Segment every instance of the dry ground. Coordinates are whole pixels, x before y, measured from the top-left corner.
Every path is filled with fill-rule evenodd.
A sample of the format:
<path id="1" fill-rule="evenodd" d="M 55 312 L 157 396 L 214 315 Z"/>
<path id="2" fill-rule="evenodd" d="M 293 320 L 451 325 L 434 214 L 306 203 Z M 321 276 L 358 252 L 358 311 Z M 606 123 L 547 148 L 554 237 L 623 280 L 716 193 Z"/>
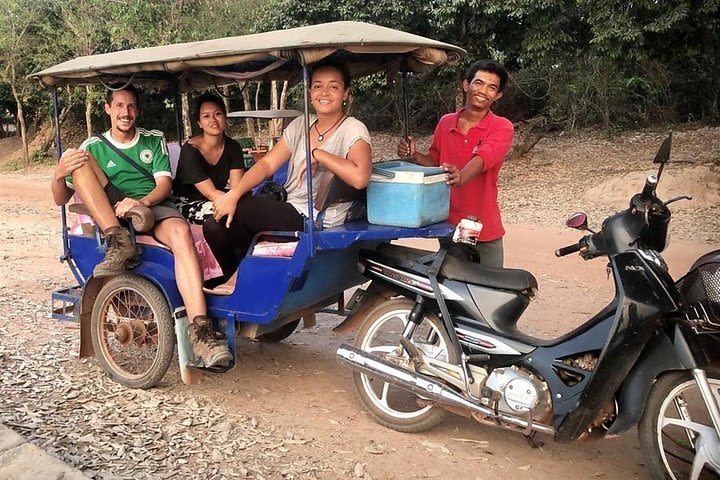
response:
<path id="1" fill-rule="evenodd" d="M 60 262 L 59 215 L 50 200 L 47 184 L 51 169 L 42 166 L 0 174 L 0 256 L 0 420 L 96 478 L 363 478 L 386 479 L 427 478 L 485 479 L 501 477 L 515 479 L 647 479 L 634 431 L 615 439 L 579 444 L 555 444 L 547 437 L 545 447 L 534 450 L 517 434 L 482 426 L 455 416 L 431 432 L 409 435 L 389 431 L 371 421 L 355 401 L 349 373 L 332 358 L 336 346 L 352 337 L 330 332 L 338 318 L 322 315 L 316 328 L 300 331 L 276 346 L 240 341 L 238 367 L 223 375 L 206 375 L 199 385 L 184 386 L 174 366 L 159 387 L 146 392 L 126 390 L 109 381 L 93 361 L 77 361 L 78 331 L 72 326 L 47 319 L 50 291 L 72 283 L 68 269 Z M 506 163 L 500 180 L 502 208 L 507 226 L 506 247 L 508 265 L 532 271 L 540 282 L 540 295 L 523 320 L 524 329 L 546 338 L 561 334 L 586 319 L 610 300 L 613 292 L 602 261 L 584 262 L 576 257 L 555 259 L 553 249 L 574 242 L 579 235 L 562 227 L 565 215 L 586 208 L 595 226 L 608 213 L 626 204 L 629 193 L 641 188 L 645 174 L 652 172 L 651 160 L 663 136 L 660 132 L 641 132 L 611 140 L 589 136 L 544 138 L 526 157 Z M 720 149 L 720 128 L 704 128 L 676 133 L 673 157 L 692 162 L 668 166 L 663 182 L 703 198 L 677 207 L 671 229 L 674 239 L 665 254 L 675 276 L 681 275 L 700 254 L 719 247 L 717 180 Z M 375 151 L 391 151 L 395 140 L 377 135 Z M 0 140 L 0 161 L 9 149 L 7 140 Z"/>

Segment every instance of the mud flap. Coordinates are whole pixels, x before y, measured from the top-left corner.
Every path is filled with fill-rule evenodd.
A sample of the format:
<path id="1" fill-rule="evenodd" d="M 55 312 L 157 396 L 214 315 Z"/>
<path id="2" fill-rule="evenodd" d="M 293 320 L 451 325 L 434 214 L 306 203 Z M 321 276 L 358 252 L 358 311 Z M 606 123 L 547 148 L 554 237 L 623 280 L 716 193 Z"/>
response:
<path id="1" fill-rule="evenodd" d="M 341 333 L 347 333 L 356 329 L 370 312 L 379 304 L 397 295 L 394 290 L 376 281 L 372 281 L 366 290 L 358 289 L 346 306 L 351 312 L 344 321 L 334 328 L 332 332 Z"/>
<path id="2" fill-rule="evenodd" d="M 202 378 L 203 374 L 201 370 L 191 367 L 194 360 L 194 355 L 189 335 L 189 321 L 182 308 L 181 312 L 175 311 L 175 330 L 178 350 L 179 368 L 182 381 L 187 385 L 191 385 L 198 382 Z"/>

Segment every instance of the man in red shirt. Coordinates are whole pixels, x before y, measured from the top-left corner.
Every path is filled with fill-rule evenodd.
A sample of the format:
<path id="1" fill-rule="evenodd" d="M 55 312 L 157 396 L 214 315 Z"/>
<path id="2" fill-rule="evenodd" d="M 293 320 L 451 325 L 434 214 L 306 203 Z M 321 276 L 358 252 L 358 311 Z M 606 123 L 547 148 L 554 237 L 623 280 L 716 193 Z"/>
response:
<path id="1" fill-rule="evenodd" d="M 503 251 L 502 238 L 505 232 L 501 220 L 497 197 L 497 184 L 499 172 L 504 158 L 511 146 L 513 139 L 513 125 L 508 119 L 495 115 L 490 109 L 493 103 L 502 97 L 508 74 L 504 67 L 490 60 L 481 60 L 473 64 L 467 69 L 463 82 L 463 88 L 466 98 L 464 107 L 457 112 L 444 115 L 440 120 L 435 130 L 432 144 L 427 154 L 417 151 L 415 139 L 411 137 L 402 140 L 398 146 L 398 155 L 404 157 L 412 156 L 421 165 L 442 167 L 448 172 L 447 181 L 451 188 L 449 223 L 456 224 L 463 218 L 475 217 L 482 223 L 483 228 L 477 243 L 470 255 L 484 265 L 503 267 Z M 450 250 L 456 250 L 461 246 L 452 244 Z"/>

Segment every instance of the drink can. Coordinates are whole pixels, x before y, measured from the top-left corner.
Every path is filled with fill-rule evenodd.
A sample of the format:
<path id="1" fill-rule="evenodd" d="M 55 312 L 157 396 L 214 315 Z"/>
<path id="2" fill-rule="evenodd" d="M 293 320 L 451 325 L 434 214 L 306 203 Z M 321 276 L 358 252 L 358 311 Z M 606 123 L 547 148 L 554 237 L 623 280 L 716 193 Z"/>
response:
<path id="1" fill-rule="evenodd" d="M 468 218 L 463 218 L 457 225 L 453 235 L 453 241 L 456 243 L 462 243 L 472 245 L 476 244 L 483 226 L 479 221 Z"/>

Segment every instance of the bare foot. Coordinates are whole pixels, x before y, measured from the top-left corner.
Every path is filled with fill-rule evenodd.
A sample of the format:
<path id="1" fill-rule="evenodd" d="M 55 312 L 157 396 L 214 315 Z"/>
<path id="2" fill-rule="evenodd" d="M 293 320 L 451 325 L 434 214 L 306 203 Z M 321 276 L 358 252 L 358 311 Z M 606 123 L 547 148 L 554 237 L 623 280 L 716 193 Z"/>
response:
<path id="1" fill-rule="evenodd" d="M 232 294 L 235 288 L 237 277 L 237 271 L 228 281 L 215 287 L 214 289 L 208 289 L 204 288 L 205 293 L 208 293 L 216 295 L 223 295 L 227 296 Z"/>

